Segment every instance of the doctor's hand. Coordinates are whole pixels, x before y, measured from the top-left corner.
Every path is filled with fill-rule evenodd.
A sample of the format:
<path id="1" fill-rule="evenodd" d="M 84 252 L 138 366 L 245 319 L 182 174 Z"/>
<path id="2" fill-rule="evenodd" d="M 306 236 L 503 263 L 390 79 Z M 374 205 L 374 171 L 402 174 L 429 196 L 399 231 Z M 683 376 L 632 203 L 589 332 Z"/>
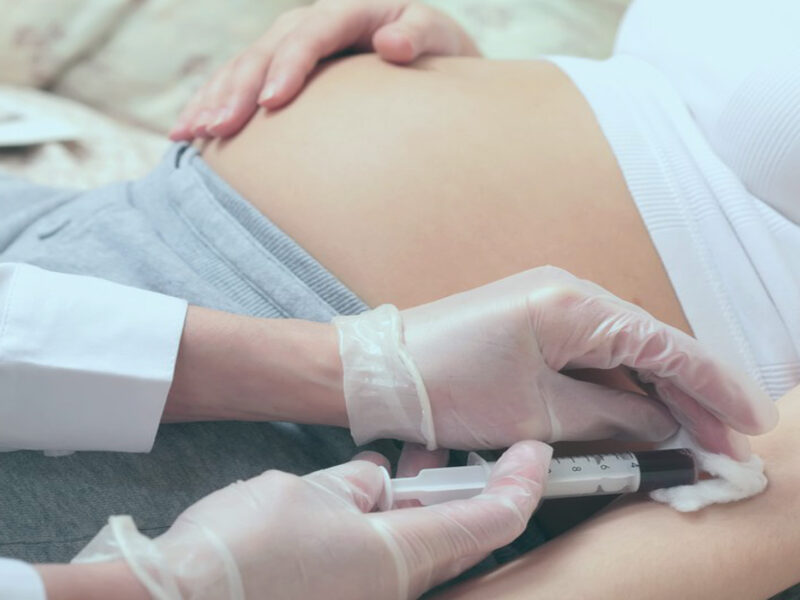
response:
<path id="1" fill-rule="evenodd" d="M 524 438 L 546 441 L 606 439 L 660 441 L 673 434 L 680 423 L 706 449 L 744 459 L 750 455 L 746 435 L 764 433 L 777 423 L 777 411 L 768 397 L 748 378 L 715 360 L 694 338 L 653 318 L 641 308 L 617 298 L 603 288 L 554 267 L 542 267 L 402 312 L 388 305 L 353 317 L 337 317 L 349 426 L 357 443 L 387 436 L 437 447 L 463 449 L 502 448 Z M 588 368 L 611 369 L 621 366 L 631 369 L 650 390 L 650 396 L 610 388 L 574 379 L 564 370 Z"/>
<path id="2" fill-rule="evenodd" d="M 485 492 L 471 499 L 424 507 L 374 512 L 384 497 L 388 474 L 385 468 L 367 460 L 358 460 L 300 477 L 272 470 L 245 482 L 238 482 L 206 497 L 186 510 L 166 533 L 153 540 L 138 533 L 130 517 L 114 517 L 76 559 L 78 563 L 123 558 L 153 597 L 172 600 L 183 598 L 218 600 L 268 597 L 275 599 L 339 598 L 353 599 L 415 598 L 428 589 L 459 574 L 493 550 L 514 540 L 523 530 L 540 500 L 552 450 L 540 442 L 522 442 L 509 449 L 493 468 Z M 373 460 L 387 464 L 381 455 L 366 453 Z"/>
<path id="3" fill-rule="evenodd" d="M 479 52 L 473 41 L 456 22 L 443 13 L 422 3 L 405 0 L 318 0 L 313 6 L 297 8 L 283 14 L 261 38 L 225 65 L 195 95 L 184 109 L 169 136 L 174 140 L 189 140 L 196 137 L 227 137 L 239 131 L 259 107 L 274 109 L 287 104 L 300 92 L 310 74 L 321 60 L 343 50 L 374 51 L 387 61 L 398 64 L 409 64 L 422 54 L 480 56 Z"/>

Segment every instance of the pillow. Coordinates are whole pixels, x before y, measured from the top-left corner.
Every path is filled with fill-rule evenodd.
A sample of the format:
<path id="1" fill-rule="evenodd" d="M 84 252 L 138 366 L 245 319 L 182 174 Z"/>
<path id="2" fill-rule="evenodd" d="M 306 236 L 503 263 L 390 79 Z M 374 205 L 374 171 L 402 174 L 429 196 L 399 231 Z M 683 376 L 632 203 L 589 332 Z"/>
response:
<path id="1" fill-rule="evenodd" d="M 138 7 L 127 16 L 108 41 L 89 57 L 73 65 L 56 84 L 55 91 L 132 122 L 163 132 L 169 129 L 183 105 L 217 67 L 268 29 L 277 16 L 288 9 L 312 2 L 302 0 L 139 0 Z M 545 53 L 561 53 L 595 57 L 607 56 L 611 50 L 618 21 L 630 0 L 429 0 L 431 4 L 453 15 L 475 38 L 488 58 L 532 58 Z"/>
<path id="2" fill-rule="evenodd" d="M 545 54 L 562 54 L 605 59 L 611 53 L 618 24 L 630 0 L 428 0 L 428 3 L 448 13 L 461 23 L 477 42 L 486 57 L 498 59 L 532 59 Z"/>
<path id="3" fill-rule="evenodd" d="M 224 62 L 268 29 L 277 16 L 289 9 L 310 2 L 302 0 L 146 0 L 122 23 L 108 42 L 90 57 L 74 65 L 57 83 L 54 91 L 98 108 L 105 112 L 158 131 L 166 131 L 172 124 L 179 111 L 198 87 Z"/>
<path id="4" fill-rule="evenodd" d="M 91 188 L 115 181 L 143 176 L 154 166 L 167 149 L 167 140 L 161 136 L 124 125 L 86 107 L 66 99 L 29 88 L 0 85 L 0 104 L 22 103 L 32 111 L 49 115 L 69 123 L 80 134 L 77 141 L 65 143 L 52 142 L 24 148 L 0 149 L 0 172 L 4 171 L 40 184 L 61 187 Z"/>
<path id="5" fill-rule="evenodd" d="M 0 1 L 0 82 L 40 87 L 47 86 L 72 62 L 95 47 L 103 37 L 109 34 L 129 9 L 130 3 L 123 0 L 4 0 Z"/>

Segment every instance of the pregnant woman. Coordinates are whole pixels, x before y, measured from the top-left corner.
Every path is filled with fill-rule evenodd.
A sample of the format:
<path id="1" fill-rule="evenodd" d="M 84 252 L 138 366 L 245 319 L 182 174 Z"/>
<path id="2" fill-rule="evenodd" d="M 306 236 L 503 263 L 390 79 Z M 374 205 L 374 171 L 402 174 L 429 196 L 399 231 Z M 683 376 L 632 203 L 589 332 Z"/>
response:
<path id="1" fill-rule="evenodd" d="M 540 264 L 554 264 L 595 281 L 677 327 L 692 332 L 711 349 L 753 375 L 775 399 L 800 383 L 800 289 L 800 208 L 800 121 L 798 117 L 800 50 L 794 30 L 800 23 L 800 8 L 792 2 L 664 2 L 636 0 L 623 19 L 612 58 L 602 62 L 568 58 L 507 62 L 480 60 L 465 34 L 441 16 L 416 5 L 337 13 L 334 2 L 291 13 L 197 94 L 173 132 L 174 139 L 206 138 L 214 141 L 201 145 L 206 162 L 370 304 L 391 301 L 409 306 Z M 712 509 L 698 519 L 684 518 L 647 503 L 619 507 L 481 581 L 457 588 L 448 598 L 669 597 L 765 597 L 797 582 L 800 565 L 783 552 L 799 543 L 800 531 L 780 525 L 799 508 L 790 490 L 800 482 L 791 465 L 797 446 L 800 394 L 795 390 L 781 400 L 783 425 L 757 443 L 771 468 L 772 486 L 764 496 L 738 506 Z M 387 62 L 406 62 L 420 54 L 461 54 L 469 57 L 421 59 L 409 68 L 392 67 L 374 56 L 345 59 L 319 69 L 296 99 L 306 74 L 319 58 L 352 43 L 364 47 L 371 43 Z M 757 553 L 735 540 L 759 540 Z M 257 101 L 270 110 L 254 113 Z"/>
<path id="2" fill-rule="evenodd" d="M 747 3 L 662 3 L 638 0 L 625 19 L 614 58 L 602 63 L 563 58 L 528 62 L 493 62 L 471 57 L 427 57 L 400 68 L 368 54 L 325 63 L 297 93 L 318 59 L 348 47 L 375 47 L 392 60 L 404 63 L 422 52 L 475 54 L 475 47 L 450 20 L 406 2 L 324 3 L 287 15 L 255 45 L 225 69 L 198 95 L 172 134 L 175 140 L 198 142 L 176 145 L 154 173 L 140 182 L 79 195 L 19 186 L 0 230 L 4 261 L 31 262 L 57 271 L 84 272 L 186 298 L 192 303 L 257 316 L 324 320 L 384 303 L 412 307 L 549 263 L 593 281 L 699 339 L 736 369 L 750 374 L 775 398 L 798 383 L 796 279 L 783 254 L 800 242 L 785 191 L 792 191 L 792 118 L 775 125 L 785 135 L 752 142 L 769 127 L 771 90 L 794 90 L 781 61 L 792 46 L 799 12 L 790 2 L 774 2 L 782 17 Z M 764 597 L 796 582 L 798 531 L 780 515 L 797 509 L 799 481 L 792 463 L 800 421 L 800 398 L 791 393 L 782 401 L 783 425 L 755 443 L 770 467 L 771 488 L 754 500 L 688 518 L 650 503 L 621 506 L 505 568 L 505 572 L 452 590 L 453 597 L 615 597 L 623 590 L 635 597 Z M 98 472 L 109 472 L 116 486 L 105 506 L 92 485 L 66 493 L 59 501 L 98 512 L 132 512 L 150 535 L 163 531 L 183 506 L 222 483 L 272 467 L 305 472 L 346 460 L 353 451 L 346 432 L 278 423 L 265 428 L 255 424 L 194 424 L 165 428 L 148 458 L 72 456 L 54 461 L 22 454 L 3 459 L 4 488 L 23 489 L 31 473 L 55 481 L 48 494 L 77 480 L 96 481 Z M 716 72 L 713 54 L 761 19 L 770 27 L 762 45 L 727 59 L 738 67 Z M 8 520 L 18 539 L 42 530 L 40 513 Z M 80 549 L 87 533 L 75 526 L 73 540 L 61 535 L 51 556 Z M 130 493 L 129 505 L 118 501 L 136 480 L 150 492 L 146 508 Z M 706 34 L 723 12 L 731 21 L 713 45 Z M 29 548 L 4 548 L 3 553 L 42 559 Z M 679 54 L 656 34 L 671 40 L 682 31 Z M 734 542 L 759 539 L 757 554 Z M 764 95 L 753 118 L 752 97 L 758 91 Z M 760 155 L 768 154 L 770 168 L 756 168 Z M 741 125 L 733 136 L 725 122 Z"/>

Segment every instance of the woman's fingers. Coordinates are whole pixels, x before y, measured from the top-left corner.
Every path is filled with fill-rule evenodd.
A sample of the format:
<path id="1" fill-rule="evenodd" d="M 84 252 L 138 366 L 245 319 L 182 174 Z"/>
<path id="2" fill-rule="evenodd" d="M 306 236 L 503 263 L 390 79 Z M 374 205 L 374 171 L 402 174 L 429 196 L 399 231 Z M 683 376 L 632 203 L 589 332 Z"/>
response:
<path id="1" fill-rule="evenodd" d="M 309 16 L 311 9 L 306 6 L 285 13 L 277 20 L 271 29 L 229 66 L 230 75 L 227 92 L 223 98 L 215 103 L 217 108 L 215 118 L 208 131 L 211 136 L 227 137 L 236 133 L 244 126 L 259 108 L 258 102 L 265 86 L 275 52 L 285 40 L 294 37 L 294 33 Z"/>
<path id="2" fill-rule="evenodd" d="M 168 134 L 170 139 L 174 141 L 188 141 L 194 138 L 193 131 L 201 108 L 204 104 L 208 88 L 210 87 L 214 79 L 213 78 L 207 82 L 197 91 L 184 108 L 180 114 L 173 129 Z"/>
<path id="3" fill-rule="evenodd" d="M 278 44 L 307 17 L 311 7 L 301 7 L 285 13 L 278 18 L 272 27 L 249 48 L 227 63 L 192 97 L 169 135 L 174 141 L 189 140 L 196 136 L 228 136 L 238 131 L 249 119 L 258 108 L 257 100 L 266 79 L 272 57 Z"/>
<path id="4" fill-rule="evenodd" d="M 307 78 L 321 60 L 343 49 L 368 45 L 374 21 L 384 19 L 385 15 L 376 7 L 370 10 L 353 3 L 352 8 L 346 7 L 339 10 L 326 10 L 320 7 L 282 41 L 276 50 L 263 88 L 259 98 L 259 104 L 267 108 L 272 109 L 282 106 L 295 97 L 303 87 Z"/>
<path id="5" fill-rule="evenodd" d="M 197 110 L 193 118 L 192 129 L 192 134 L 194 138 L 212 137 L 210 130 L 212 124 L 217 119 L 217 115 L 221 107 L 225 101 L 225 97 L 231 90 L 232 69 L 228 66 L 223 69 L 213 78 L 204 95 L 203 101 Z"/>
<path id="6" fill-rule="evenodd" d="M 464 54 L 464 39 L 460 34 L 460 29 L 444 14 L 420 3 L 413 3 L 407 6 L 399 18 L 376 31 L 372 39 L 372 44 L 376 52 L 386 61 L 401 64 L 408 64 L 423 54 L 446 55 L 455 55 Z"/>
<path id="7" fill-rule="evenodd" d="M 205 128 L 206 132 L 212 137 L 227 137 L 239 131 L 249 120 L 258 109 L 257 100 L 266 73 L 269 67 L 270 55 L 265 53 L 248 52 L 240 58 L 236 64 L 231 67 L 223 89 L 211 100 L 211 112 L 208 123 Z"/>
<path id="8" fill-rule="evenodd" d="M 260 106 L 270 109 L 276 109 L 288 103 L 300 92 L 310 74 L 321 60 L 347 48 L 366 50 L 373 45 L 384 59 L 398 63 L 407 63 L 423 53 L 478 55 L 477 49 L 454 21 L 442 13 L 423 4 L 399 0 L 321 0 L 312 6 L 299 8 L 282 15 L 262 38 L 252 47 L 227 64 L 193 98 L 170 133 L 172 140 L 187 140 L 197 137 L 228 136 L 238 132 Z"/>
<path id="9" fill-rule="evenodd" d="M 169 133 L 169 137 L 174 141 L 187 141 L 197 137 L 206 136 L 206 128 L 214 111 L 213 100 L 221 95 L 224 90 L 225 82 L 228 78 L 229 63 L 218 70 L 194 95 L 181 113 L 174 127 Z"/>

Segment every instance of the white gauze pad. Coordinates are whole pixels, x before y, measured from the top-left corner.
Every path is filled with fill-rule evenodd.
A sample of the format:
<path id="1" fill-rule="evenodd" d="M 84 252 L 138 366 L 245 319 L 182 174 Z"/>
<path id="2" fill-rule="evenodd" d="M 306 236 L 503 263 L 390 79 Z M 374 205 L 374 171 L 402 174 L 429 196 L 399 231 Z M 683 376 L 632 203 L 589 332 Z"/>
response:
<path id="1" fill-rule="evenodd" d="M 725 455 L 712 453 L 704 450 L 682 429 L 659 447 L 663 449 L 687 448 L 693 451 L 699 469 L 710 474 L 713 478 L 699 481 L 694 484 L 656 490 L 649 493 L 652 499 L 669 505 L 680 512 L 690 512 L 699 510 L 711 504 L 732 502 L 748 498 L 763 492 L 767 485 L 762 458 L 754 454 L 747 462 L 737 461 Z"/>

